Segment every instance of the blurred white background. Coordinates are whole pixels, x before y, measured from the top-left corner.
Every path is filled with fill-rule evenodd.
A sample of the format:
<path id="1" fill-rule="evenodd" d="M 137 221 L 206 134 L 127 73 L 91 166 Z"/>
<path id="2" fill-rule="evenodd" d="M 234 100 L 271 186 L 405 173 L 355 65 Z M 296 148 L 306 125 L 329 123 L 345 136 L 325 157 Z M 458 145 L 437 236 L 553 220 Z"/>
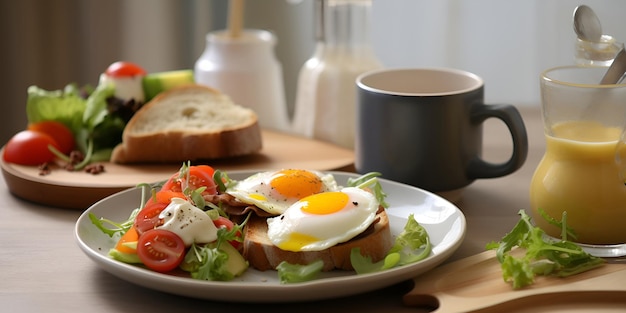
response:
<path id="1" fill-rule="evenodd" d="M 106 1 L 78 0 L 0 0 L 0 30 L 3 39 L 0 55 L 6 75 L 0 87 L 3 96 L 3 112 L 0 116 L 0 139 L 3 143 L 13 134 L 25 126 L 26 87 L 36 85 L 49 89 L 59 89 L 68 83 L 95 84 L 101 71 L 114 61 L 125 60 L 136 62 L 151 72 L 193 67 L 205 46 L 205 36 L 209 31 L 225 28 L 228 0 L 110 0 Z M 575 37 L 572 26 L 572 12 L 578 4 L 588 4 L 600 18 L 605 33 L 626 42 L 626 0 L 551 1 L 533 0 L 515 1 L 481 0 L 466 1 L 456 0 L 373 0 L 372 21 L 372 39 L 375 52 L 386 67 L 452 67 L 471 71 L 483 77 L 486 83 L 486 100 L 490 103 L 509 103 L 518 106 L 539 105 L 538 75 L 545 68 L 573 63 Z M 314 47 L 313 20 L 313 0 L 248 0 L 246 4 L 245 27 L 272 30 L 279 37 L 275 53 L 283 65 L 287 100 L 291 112 L 294 100 L 297 75 L 301 65 L 311 56 Z"/>

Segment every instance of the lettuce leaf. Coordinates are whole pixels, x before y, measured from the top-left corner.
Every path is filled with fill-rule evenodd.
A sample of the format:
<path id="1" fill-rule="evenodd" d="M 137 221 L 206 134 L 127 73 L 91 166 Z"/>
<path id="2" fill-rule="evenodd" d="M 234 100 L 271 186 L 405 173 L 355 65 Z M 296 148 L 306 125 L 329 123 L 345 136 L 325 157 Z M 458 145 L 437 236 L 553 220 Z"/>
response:
<path id="1" fill-rule="evenodd" d="M 85 159 L 84 164 L 94 161 L 104 161 L 109 160 L 113 148 L 121 141 L 122 134 L 126 123 L 121 117 L 109 112 L 107 102 L 107 98 L 114 96 L 115 88 L 111 85 L 100 84 L 94 90 L 87 86 L 83 88 L 90 91 L 87 97 L 83 97 L 81 92 L 75 84 L 69 84 L 62 90 L 49 91 L 35 86 L 28 87 L 28 97 L 26 110 L 29 123 L 49 120 L 61 122 L 69 128 L 74 135 L 77 147 L 84 155 L 89 157 Z M 77 165 L 76 170 L 83 167 Z"/>
<path id="2" fill-rule="evenodd" d="M 306 265 L 293 264 L 283 261 L 278 265 L 276 269 L 278 273 L 279 280 L 281 284 L 296 283 L 309 281 L 314 280 L 323 269 L 324 262 L 320 259 Z"/>
<path id="3" fill-rule="evenodd" d="M 351 252 L 351 263 L 357 274 L 371 273 L 395 267 L 417 262 L 428 257 L 432 251 L 432 245 L 428 234 L 425 228 L 416 221 L 413 214 L 410 214 L 403 230 L 396 238 L 392 247 L 384 259 L 376 263 L 372 262 L 370 257 L 361 255 L 359 248 L 353 248 Z"/>
<path id="4" fill-rule="evenodd" d="M 564 238 L 574 235 L 565 222 L 567 217 L 565 212 L 561 222 L 551 220 L 551 223 L 555 223 L 563 229 L 561 240 L 548 238 L 542 229 L 533 225 L 530 216 L 523 210 L 519 210 L 520 220 L 499 242 L 491 242 L 486 245 L 486 250 L 495 250 L 497 258 L 501 265 L 503 280 L 511 283 L 515 290 L 533 284 L 536 275 L 552 275 L 563 277 L 574 275 L 603 265 L 606 261 L 601 258 L 593 256 L 582 249 L 582 247 Z M 525 252 L 520 256 L 512 255 L 511 251 L 517 248 Z M 542 216 L 546 215 L 542 212 Z"/>
<path id="5" fill-rule="evenodd" d="M 64 90 L 60 90 L 48 91 L 36 86 L 30 86 L 27 90 L 28 94 L 26 110 L 28 122 L 32 123 L 49 120 L 57 121 L 62 123 L 72 130 L 74 134 L 78 133 L 83 127 L 83 117 L 86 107 L 86 100 L 80 96 L 78 89 L 74 83 L 66 86 Z"/>

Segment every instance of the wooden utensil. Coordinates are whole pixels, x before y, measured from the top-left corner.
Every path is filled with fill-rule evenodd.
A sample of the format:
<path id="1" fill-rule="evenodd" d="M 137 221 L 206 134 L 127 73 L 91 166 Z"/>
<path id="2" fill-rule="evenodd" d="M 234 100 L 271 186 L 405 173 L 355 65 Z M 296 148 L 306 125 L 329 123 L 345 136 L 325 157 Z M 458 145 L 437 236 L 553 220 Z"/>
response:
<path id="1" fill-rule="evenodd" d="M 626 264 L 610 264 L 576 275 L 564 278 L 538 276 L 534 284 L 522 289 L 514 290 L 511 285 L 503 280 L 500 265 L 495 257 L 495 251 L 487 251 L 480 254 L 445 265 L 414 279 L 415 287 L 402 299 L 406 305 L 433 309 L 436 313 L 451 312 L 552 312 L 556 311 L 569 312 L 584 311 L 603 312 L 616 310 L 622 312 L 626 309 Z"/>
<path id="2" fill-rule="evenodd" d="M 243 28 L 244 4 L 244 0 L 229 0 L 228 23 L 228 32 L 231 38 L 235 38 L 239 37 Z"/>

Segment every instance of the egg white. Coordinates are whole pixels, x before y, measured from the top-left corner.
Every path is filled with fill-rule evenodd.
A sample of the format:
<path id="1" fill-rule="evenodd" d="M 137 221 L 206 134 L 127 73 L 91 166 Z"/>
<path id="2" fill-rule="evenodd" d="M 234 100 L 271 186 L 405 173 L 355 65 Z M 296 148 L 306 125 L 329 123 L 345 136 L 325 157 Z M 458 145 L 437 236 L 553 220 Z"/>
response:
<path id="1" fill-rule="evenodd" d="M 317 171 L 305 170 L 292 170 L 288 170 L 261 172 L 248 177 L 243 180 L 238 181 L 235 185 L 228 188 L 227 193 L 235 197 L 239 201 L 247 204 L 254 205 L 271 214 L 278 215 L 283 213 L 291 205 L 307 195 L 299 196 L 281 194 L 280 190 L 272 186 L 272 181 L 277 177 L 283 175 L 284 171 L 303 171 L 311 174 L 321 181 L 321 188 L 318 192 L 334 191 L 339 189 L 335 180 L 332 174 L 325 174 Z M 298 189 L 297 183 L 307 183 L 307 181 L 297 182 L 290 186 L 285 187 Z"/>
<path id="2" fill-rule="evenodd" d="M 282 215 L 267 219 L 268 229 L 268 237 L 273 244 L 284 250 L 293 251 L 320 251 L 331 247 L 339 243 L 348 241 L 366 230 L 375 219 L 379 204 L 374 195 L 357 187 L 346 187 L 339 191 L 348 195 L 348 200 L 344 207 L 334 213 L 326 214 L 313 214 L 303 210 L 309 203 L 310 197 L 305 198 L 290 206 Z M 333 206 L 333 203 L 326 203 L 325 205 Z M 324 204 L 322 200 L 316 205 Z M 319 194 L 311 197 L 323 196 Z"/>

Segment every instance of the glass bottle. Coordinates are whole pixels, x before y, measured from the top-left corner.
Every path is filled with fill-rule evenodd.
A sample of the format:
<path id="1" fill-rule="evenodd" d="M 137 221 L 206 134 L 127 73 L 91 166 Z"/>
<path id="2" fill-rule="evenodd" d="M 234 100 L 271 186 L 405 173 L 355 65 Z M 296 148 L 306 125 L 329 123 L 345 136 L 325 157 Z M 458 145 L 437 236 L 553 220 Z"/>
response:
<path id="1" fill-rule="evenodd" d="M 624 48 L 624 44 L 615 40 L 616 39 L 609 35 L 602 35 L 599 42 L 592 42 L 583 40 L 579 38 L 576 39 L 575 52 L 575 58 L 576 64 L 581 65 L 598 66 L 607 67 L 611 65 L 615 57 L 620 50 Z"/>
<path id="2" fill-rule="evenodd" d="M 356 127 L 356 96 L 355 81 L 357 76 L 367 71 L 383 67 L 374 54 L 370 41 L 370 28 L 371 0 L 316 0 L 316 46 L 313 56 L 305 62 L 299 74 L 292 126 L 294 133 L 332 143 L 348 148 L 353 149 Z"/>

